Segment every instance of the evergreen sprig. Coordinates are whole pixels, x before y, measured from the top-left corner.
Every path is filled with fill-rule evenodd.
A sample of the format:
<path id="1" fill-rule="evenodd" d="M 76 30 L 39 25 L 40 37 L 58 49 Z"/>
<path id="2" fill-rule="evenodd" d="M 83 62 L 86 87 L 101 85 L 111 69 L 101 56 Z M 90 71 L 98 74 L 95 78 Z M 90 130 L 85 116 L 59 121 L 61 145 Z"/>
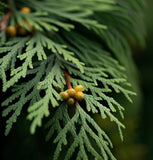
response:
<path id="1" fill-rule="evenodd" d="M 2 116 L 7 117 L 5 135 L 8 135 L 13 125 L 21 114 L 21 112 L 24 106 L 28 112 L 27 119 L 32 121 L 30 131 L 33 135 L 36 131 L 36 127 L 43 125 L 42 118 L 47 117 L 49 121 L 46 126 L 49 130 L 46 138 L 49 140 L 53 135 L 57 135 L 53 142 L 57 144 L 54 154 L 53 160 L 58 160 L 64 146 L 68 147 L 67 151 L 64 155 L 64 160 L 68 160 L 73 157 L 76 150 L 76 160 L 81 160 L 94 159 L 101 160 L 116 159 L 113 155 L 111 149 L 113 146 L 110 139 L 104 131 L 93 119 L 92 115 L 96 113 L 100 114 L 102 119 L 108 118 L 118 126 L 121 139 L 123 140 L 122 129 L 125 127 L 119 118 L 115 116 L 114 112 L 119 112 L 122 118 L 124 118 L 124 107 L 117 100 L 114 95 L 123 94 L 128 101 L 132 102 L 131 96 L 136 95 L 130 88 L 131 86 L 128 80 L 128 70 L 129 66 L 134 68 L 129 41 L 133 41 L 137 40 L 141 45 L 144 45 L 144 39 L 145 31 L 142 19 L 141 9 L 145 6 L 143 0 L 138 0 L 134 1 L 130 0 L 123 1 L 117 0 L 52 0 L 29 0 L 25 1 L 21 0 L 8 0 L 9 4 L 0 3 L 0 6 L 5 7 L 6 5 L 11 6 L 11 12 L 6 23 L 7 26 L 14 26 L 17 24 L 25 28 L 30 33 L 30 29 L 25 21 L 29 23 L 33 28 L 33 33 L 23 36 L 17 36 L 10 38 L 6 36 L 6 28 L 0 31 L 0 77 L 2 80 L 2 87 L 4 92 L 11 88 L 13 94 L 2 103 L 3 108 L 4 107 Z M 70 113 L 68 104 L 62 100 L 57 87 L 63 91 L 69 88 L 67 85 L 67 79 L 73 88 L 80 84 L 85 87 L 84 101 L 77 103 L 72 107 L 74 112 Z M 25 6 L 29 7 L 32 11 L 27 14 L 19 10 Z M 69 78 L 65 77 L 64 71 L 67 71 Z M 1 23 L 4 24 L 3 17 Z"/>

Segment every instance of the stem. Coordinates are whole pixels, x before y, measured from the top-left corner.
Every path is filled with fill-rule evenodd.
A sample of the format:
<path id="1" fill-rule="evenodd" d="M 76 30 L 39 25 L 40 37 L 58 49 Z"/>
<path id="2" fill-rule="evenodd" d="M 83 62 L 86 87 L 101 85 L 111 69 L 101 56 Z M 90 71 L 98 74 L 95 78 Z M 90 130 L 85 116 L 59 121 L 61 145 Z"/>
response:
<path id="1" fill-rule="evenodd" d="M 2 21 L 0 23 L 0 31 L 2 31 L 6 30 L 7 24 L 7 23 L 9 19 L 12 15 L 12 11 L 9 11 L 8 13 L 4 15 Z"/>
<path id="2" fill-rule="evenodd" d="M 63 71 L 64 75 L 65 75 L 67 87 L 68 89 L 72 88 L 72 86 L 70 80 L 71 77 L 70 76 L 64 69 Z"/>

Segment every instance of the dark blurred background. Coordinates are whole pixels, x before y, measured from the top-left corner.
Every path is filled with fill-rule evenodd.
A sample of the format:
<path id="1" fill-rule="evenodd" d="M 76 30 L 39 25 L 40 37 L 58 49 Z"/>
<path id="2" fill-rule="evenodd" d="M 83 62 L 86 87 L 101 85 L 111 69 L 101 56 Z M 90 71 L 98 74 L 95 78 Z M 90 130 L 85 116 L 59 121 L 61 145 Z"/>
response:
<path id="1" fill-rule="evenodd" d="M 153 0 L 147 0 L 148 6 L 148 7 L 146 10 L 146 14 L 145 19 L 147 30 L 146 45 L 146 49 L 144 50 L 139 54 L 139 53 L 135 56 L 135 60 L 139 73 L 140 81 L 140 85 L 143 96 L 142 107 L 140 114 L 141 120 L 139 125 L 140 139 L 142 142 L 146 147 L 146 153 L 145 160 L 152 160 L 153 158 L 153 8 Z"/>
<path id="2" fill-rule="evenodd" d="M 114 153 L 118 160 L 153 160 L 153 98 L 153 38 L 153 0 L 146 0 L 148 7 L 146 8 L 145 21 L 147 30 L 146 43 L 146 48 L 141 48 L 135 44 L 133 47 L 133 57 L 136 64 L 139 76 L 138 81 L 140 88 L 138 92 L 138 96 L 136 102 L 126 107 L 125 116 L 125 124 L 126 128 L 124 131 L 124 142 L 121 142 L 118 135 L 118 131 L 113 124 L 112 124 L 106 119 L 105 123 L 101 124 L 99 114 L 94 117 L 99 125 L 102 125 L 106 129 L 115 145 L 114 146 Z M 4 135 L 5 119 L 0 116 L 0 144 L 2 149 L 0 151 L 0 160 L 8 160 L 12 159 L 19 160 L 48 160 L 48 158 L 53 152 L 54 147 L 44 141 L 45 134 L 43 129 L 38 129 L 35 136 L 30 135 L 29 131 L 29 127 L 30 123 L 26 119 L 26 108 L 14 126 L 10 134 L 6 138 Z M 3 101 L 3 97 L 8 95 L 4 95 L 0 101 Z M 0 108 L 0 112 L 3 110 Z"/>

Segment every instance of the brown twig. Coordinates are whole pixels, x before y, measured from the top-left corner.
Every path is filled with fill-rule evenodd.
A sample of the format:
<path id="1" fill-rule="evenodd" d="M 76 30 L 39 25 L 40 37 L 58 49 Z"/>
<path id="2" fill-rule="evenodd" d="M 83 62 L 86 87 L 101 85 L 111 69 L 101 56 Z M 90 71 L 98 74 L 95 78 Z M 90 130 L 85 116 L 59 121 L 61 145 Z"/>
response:
<path id="1" fill-rule="evenodd" d="M 64 75 L 65 75 L 67 87 L 68 89 L 72 88 L 72 86 L 70 80 L 71 77 L 70 76 L 64 69 L 63 71 Z"/>
<path id="2" fill-rule="evenodd" d="M 12 15 L 12 11 L 8 11 L 10 12 L 6 12 L 8 13 L 4 15 L 1 22 L 0 23 L 0 31 L 2 31 L 6 30 L 7 24 L 7 23 L 9 19 Z"/>

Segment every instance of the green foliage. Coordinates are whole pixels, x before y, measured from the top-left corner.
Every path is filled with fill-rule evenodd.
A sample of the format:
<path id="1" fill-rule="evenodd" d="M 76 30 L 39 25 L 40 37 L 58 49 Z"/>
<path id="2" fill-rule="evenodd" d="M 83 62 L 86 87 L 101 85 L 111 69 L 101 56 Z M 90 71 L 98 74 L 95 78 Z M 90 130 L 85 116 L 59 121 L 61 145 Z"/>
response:
<path id="1" fill-rule="evenodd" d="M 7 4 L 6 4 L 1 0 L 0 4 L 0 21 L 2 17 L 1 16 L 2 14 L 3 16 L 4 11 L 8 8 Z"/>
<path id="2" fill-rule="evenodd" d="M 25 20 L 36 29 L 33 34 L 22 37 L 18 36 L 11 38 L 6 37 L 5 31 L 0 33 L 0 78 L 2 79 L 3 91 L 7 92 L 8 89 L 12 89 L 12 95 L 1 104 L 5 107 L 2 113 L 4 117 L 8 116 L 6 123 L 6 128 L 5 135 L 8 135 L 12 127 L 13 123 L 15 123 L 23 108 L 26 108 L 28 112 L 27 119 L 32 121 L 30 132 L 34 135 L 36 127 L 44 125 L 42 121 L 45 116 L 48 120 L 47 126 L 48 130 L 47 141 L 55 134 L 57 135 L 53 142 L 58 144 L 54 153 L 53 160 L 58 159 L 64 146 L 68 146 L 68 149 L 64 156 L 64 160 L 69 160 L 74 156 L 74 152 L 77 151 L 76 159 L 79 160 L 83 159 L 112 160 L 116 159 L 110 150 L 113 146 L 107 134 L 98 125 L 91 116 L 98 112 L 103 119 L 108 118 L 117 125 L 121 139 L 123 140 L 122 128 L 125 128 L 121 121 L 116 116 L 115 112 L 119 112 L 122 118 L 124 118 L 123 112 L 124 108 L 117 100 L 116 96 L 123 94 L 128 101 L 132 102 L 131 96 L 136 95 L 133 91 L 130 91 L 130 85 L 127 81 L 127 73 L 126 69 L 131 65 L 133 66 L 133 62 L 131 56 L 130 46 L 128 41 L 129 39 L 136 40 L 142 45 L 144 44 L 144 36 L 145 32 L 142 20 L 141 10 L 144 6 L 143 1 L 138 0 L 134 2 L 131 0 L 122 1 L 116 0 L 56 0 L 51 1 L 47 0 L 35 0 L 31 1 L 15 0 L 17 1 L 9 0 L 13 13 L 7 25 L 13 25 L 18 24 L 26 29 L 30 32 L 30 28 L 26 25 Z M 56 87 L 60 87 L 62 92 L 67 89 L 65 77 L 63 70 L 67 71 L 71 77 L 70 81 L 73 87 L 80 84 L 85 87 L 85 97 L 83 101 L 74 106 L 74 113 L 69 113 L 70 106 L 63 102 Z M 27 14 L 20 12 L 20 9 L 25 6 L 31 8 L 32 12 Z M 138 31 L 137 25 L 140 26 Z"/>
<path id="3" fill-rule="evenodd" d="M 57 159 L 63 144 L 67 145 L 68 141 L 66 137 L 68 133 L 70 133 L 74 140 L 73 141 L 69 147 L 64 159 L 65 160 L 70 159 L 74 152 L 75 152 L 76 148 L 80 148 L 77 154 L 76 159 L 88 159 L 87 152 L 91 152 L 92 156 L 98 158 L 96 159 L 100 159 L 103 157 L 104 159 L 108 159 L 108 155 L 114 160 L 115 158 L 112 154 L 108 146 L 110 145 L 112 148 L 112 144 L 109 138 L 105 133 L 95 122 L 80 106 L 76 106 L 76 110 L 75 115 L 71 118 L 70 118 L 66 107 L 64 103 L 59 107 L 63 108 L 57 110 L 53 118 L 47 123 L 47 127 L 51 127 L 47 136 L 48 140 L 53 133 L 55 129 L 57 130 L 58 134 L 54 141 L 54 142 L 58 144 L 55 151 L 54 158 L 52 159 L 56 160 Z M 95 141 L 97 146 L 100 151 L 99 154 L 92 145 L 91 143 L 91 139 Z M 60 124 L 60 120 L 64 121 L 63 122 L 64 127 L 62 128 Z M 77 125 L 81 125 L 79 132 L 78 130 Z M 93 131 L 94 129 L 97 133 L 97 134 Z"/>

